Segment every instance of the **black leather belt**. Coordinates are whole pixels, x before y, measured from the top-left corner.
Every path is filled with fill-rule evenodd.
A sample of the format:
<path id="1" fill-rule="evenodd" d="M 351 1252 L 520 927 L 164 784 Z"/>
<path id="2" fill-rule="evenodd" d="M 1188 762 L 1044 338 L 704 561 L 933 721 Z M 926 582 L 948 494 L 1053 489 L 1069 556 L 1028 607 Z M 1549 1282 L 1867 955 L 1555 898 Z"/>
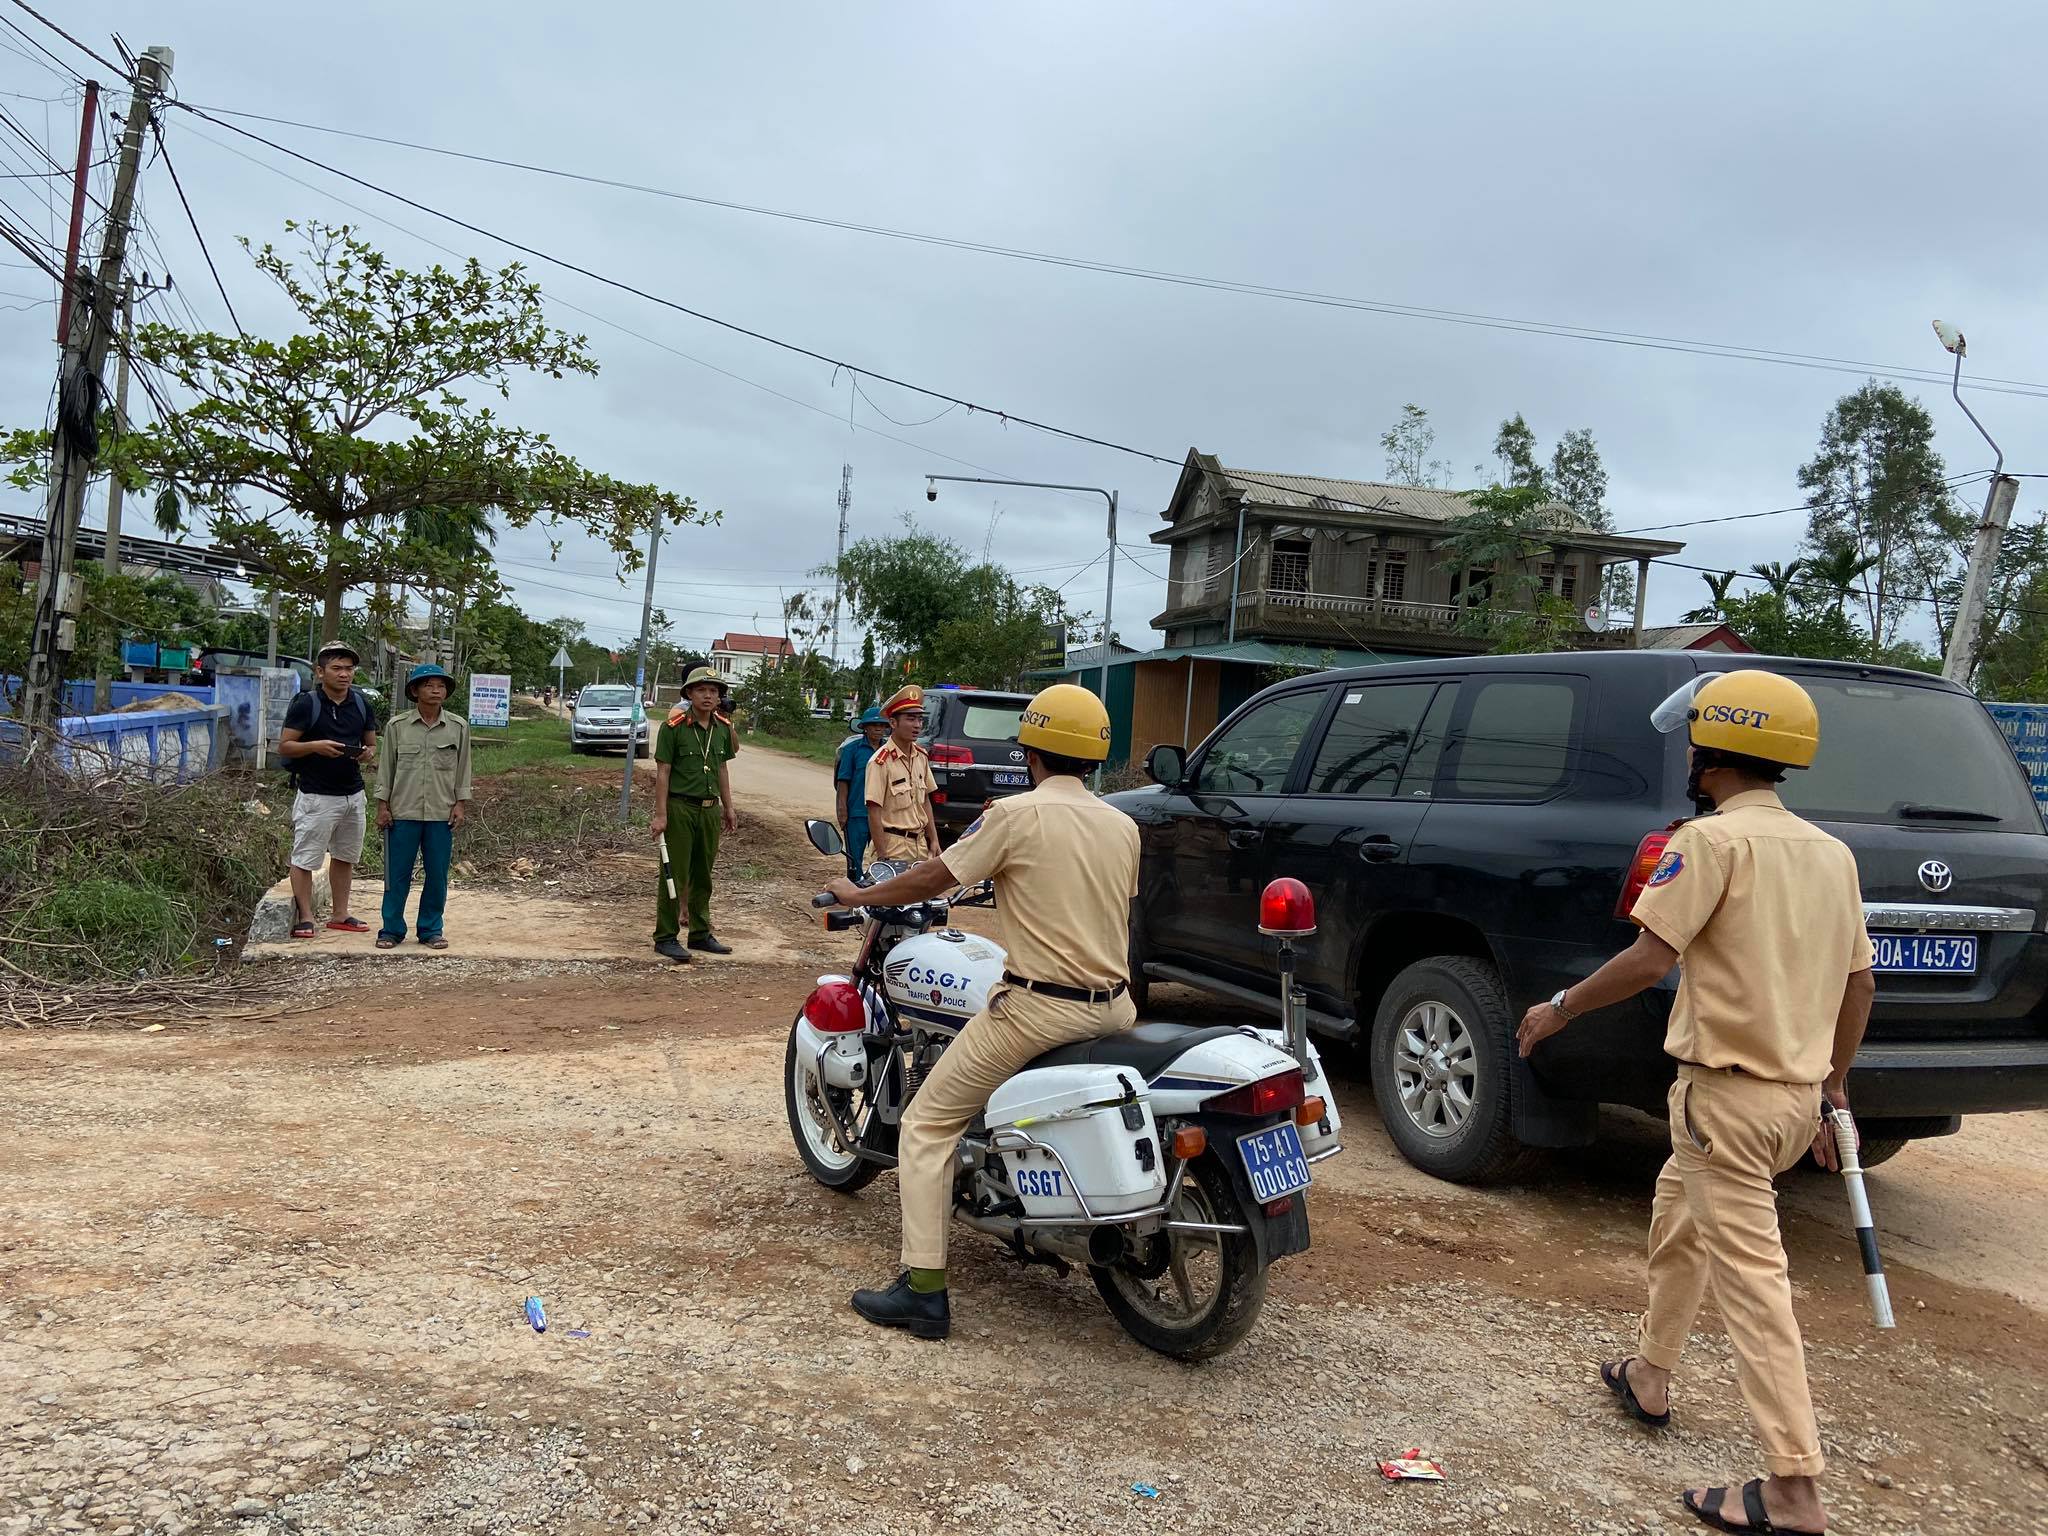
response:
<path id="1" fill-rule="evenodd" d="M 1006 984 L 1028 991 L 1060 1000 L 1089 1003 L 1107 1003 L 1124 994 L 1128 988 L 1128 982 L 1120 981 L 1108 988 L 1093 990 L 1059 984 L 1028 980 L 1005 970 L 1002 978 Z"/>
<path id="2" fill-rule="evenodd" d="M 703 798 L 701 797 L 671 794 L 670 800 L 679 800 L 688 805 L 703 807 L 712 807 L 721 804 L 720 800 L 716 797 Z"/>
<path id="3" fill-rule="evenodd" d="M 908 828 L 890 827 L 884 826 L 883 831 L 891 835 L 910 837 L 922 836 L 925 829 L 921 827 Z"/>

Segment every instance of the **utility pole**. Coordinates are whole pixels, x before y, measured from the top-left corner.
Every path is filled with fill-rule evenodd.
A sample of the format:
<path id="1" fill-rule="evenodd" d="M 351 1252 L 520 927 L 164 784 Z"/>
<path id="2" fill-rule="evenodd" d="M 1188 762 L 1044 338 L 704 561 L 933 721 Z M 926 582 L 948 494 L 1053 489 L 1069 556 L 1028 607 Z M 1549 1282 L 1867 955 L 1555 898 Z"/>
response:
<path id="1" fill-rule="evenodd" d="M 1951 392 L 1958 406 L 1994 451 L 1995 463 L 1952 628 L 1942 674 L 1947 679 L 1967 688 L 1976 663 L 1978 636 L 1996 558 L 2017 495 L 2018 481 L 2002 474 L 2003 452 L 1960 397 L 1960 370 L 1966 351 L 1966 339 L 1960 331 L 1937 320 L 1933 325 L 1942 344 L 1955 358 Z"/>
<path id="2" fill-rule="evenodd" d="M 839 646 L 840 640 L 839 621 L 843 587 L 840 572 L 844 557 L 849 526 L 851 465 L 845 463 L 842 468 L 842 482 L 836 499 L 839 512 L 837 554 L 834 567 L 835 581 L 831 612 L 830 654 L 831 664 L 836 668 L 839 664 Z"/>
<path id="3" fill-rule="evenodd" d="M 644 718 L 644 696 L 657 558 L 663 530 L 657 512 L 650 537 L 642 618 L 639 637 L 635 687 L 627 745 L 619 811 L 621 822 L 629 821 L 631 787 L 639 750 L 638 741 L 639 727 Z M 653 731 L 650 721 L 650 748 Z"/>
<path id="4" fill-rule="evenodd" d="M 114 422 L 117 435 L 125 433 L 128 425 L 126 409 L 130 374 L 130 354 L 133 332 L 134 283 L 130 278 L 122 286 L 122 342 L 117 359 Z M 119 475 L 109 476 L 103 566 L 108 576 L 119 576 L 121 569 L 120 544 L 122 515 L 125 487 Z M 111 708 L 111 666 L 104 657 L 96 663 L 94 710 L 103 712 Z"/>
<path id="5" fill-rule="evenodd" d="M 116 298 L 121 291 L 131 212 L 144 142 L 172 62 L 171 49 L 153 45 L 138 61 L 122 138 L 119 162 L 96 273 L 65 272 L 71 296 L 60 377 L 38 600 L 21 717 L 32 727 L 53 728 L 61 713 L 64 665 L 76 644 L 76 617 L 82 605 L 76 562 L 77 532 L 94 455 L 100 381 L 111 339 Z M 82 133 L 77 195 L 83 197 L 90 127 Z M 88 89 L 86 117 L 90 124 L 96 90 Z"/>

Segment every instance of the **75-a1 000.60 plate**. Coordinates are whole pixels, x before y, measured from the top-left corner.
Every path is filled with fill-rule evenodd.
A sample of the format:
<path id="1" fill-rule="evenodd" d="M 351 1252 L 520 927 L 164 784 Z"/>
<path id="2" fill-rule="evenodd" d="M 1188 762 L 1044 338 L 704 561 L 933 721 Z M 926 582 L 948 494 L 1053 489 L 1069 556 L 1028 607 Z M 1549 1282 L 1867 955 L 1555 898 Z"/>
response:
<path id="1" fill-rule="evenodd" d="M 1311 1178 L 1309 1166 L 1295 1125 L 1289 1122 L 1239 1137 L 1236 1143 L 1255 1197 L 1263 1203 L 1308 1187 Z"/>

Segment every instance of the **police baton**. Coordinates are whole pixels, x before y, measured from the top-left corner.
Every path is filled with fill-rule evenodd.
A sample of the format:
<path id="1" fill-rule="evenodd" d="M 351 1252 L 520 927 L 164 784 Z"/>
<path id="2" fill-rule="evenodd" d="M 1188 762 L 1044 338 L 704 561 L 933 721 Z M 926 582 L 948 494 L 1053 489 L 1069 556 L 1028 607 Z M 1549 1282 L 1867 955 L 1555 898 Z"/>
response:
<path id="1" fill-rule="evenodd" d="M 667 896 L 672 901 L 677 899 L 677 892 L 671 862 L 664 838 L 659 845 L 661 869 Z"/>
<path id="2" fill-rule="evenodd" d="M 1846 1185 L 1870 1301 L 1877 1328 L 1890 1329 L 1896 1325 L 1876 1239 L 1859 1156 L 1860 1135 L 1848 1110 L 1824 1103 L 1823 1114 L 1833 1131 L 1840 1167 Z"/>

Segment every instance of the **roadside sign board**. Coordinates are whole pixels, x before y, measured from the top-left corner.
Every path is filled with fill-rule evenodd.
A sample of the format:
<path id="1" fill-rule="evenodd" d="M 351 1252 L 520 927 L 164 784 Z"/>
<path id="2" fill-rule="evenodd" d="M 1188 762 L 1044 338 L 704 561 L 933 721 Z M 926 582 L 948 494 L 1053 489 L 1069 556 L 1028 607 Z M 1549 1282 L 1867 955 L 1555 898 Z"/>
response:
<path id="1" fill-rule="evenodd" d="M 510 728 L 511 679 L 509 675 L 472 673 L 470 677 L 468 718 L 472 728 Z"/>
<path id="2" fill-rule="evenodd" d="M 548 665 L 553 668 L 559 670 L 565 669 L 571 665 L 571 660 L 564 647 L 559 647 Z"/>
<path id="3" fill-rule="evenodd" d="M 1066 626 L 1059 624 L 1048 624 L 1044 626 L 1041 644 L 1041 651 L 1036 664 L 1039 670 L 1061 670 L 1066 666 L 1068 638 Z"/>
<path id="4" fill-rule="evenodd" d="M 2036 802 L 2048 809 L 2048 705 L 1986 702 L 1985 707 L 2005 735 L 2023 769 L 2027 773 Z"/>

